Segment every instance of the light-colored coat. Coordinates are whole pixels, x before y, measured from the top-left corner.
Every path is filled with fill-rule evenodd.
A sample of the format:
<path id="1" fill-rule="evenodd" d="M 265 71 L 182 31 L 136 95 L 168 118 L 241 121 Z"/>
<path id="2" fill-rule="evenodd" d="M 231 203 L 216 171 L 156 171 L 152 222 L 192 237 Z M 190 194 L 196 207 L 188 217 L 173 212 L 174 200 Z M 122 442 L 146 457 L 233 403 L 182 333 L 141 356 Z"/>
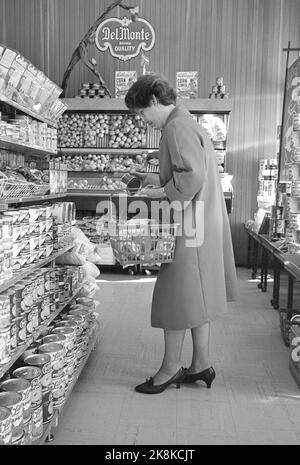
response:
<path id="1" fill-rule="evenodd" d="M 177 237 L 174 262 L 162 264 L 159 271 L 153 294 L 151 317 L 151 326 L 165 329 L 176 330 L 192 328 L 203 324 L 226 310 L 226 301 L 237 300 L 237 283 L 230 229 L 226 207 L 218 172 L 216 158 L 212 144 L 205 132 L 184 107 L 176 106 L 169 115 L 164 128 L 160 146 L 159 162 L 160 166 L 160 183 L 164 188 L 169 202 L 177 201 L 176 209 L 179 214 L 181 226 L 192 220 L 200 240 L 202 229 L 204 233 L 203 244 L 198 243 L 191 247 L 186 240 L 191 239 L 189 230 L 182 235 Z M 196 201 L 203 201 L 204 212 L 197 208 L 201 203 Z"/>

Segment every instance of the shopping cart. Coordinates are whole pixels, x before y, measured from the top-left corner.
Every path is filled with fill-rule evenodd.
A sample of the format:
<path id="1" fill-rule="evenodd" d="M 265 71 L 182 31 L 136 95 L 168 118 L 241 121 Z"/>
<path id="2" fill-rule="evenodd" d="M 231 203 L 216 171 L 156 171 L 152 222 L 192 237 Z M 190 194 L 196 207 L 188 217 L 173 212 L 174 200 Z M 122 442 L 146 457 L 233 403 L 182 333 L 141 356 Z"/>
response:
<path id="1" fill-rule="evenodd" d="M 139 265 L 154 266 L 163 263 L 168 263 L 172 262 L 174 258 L 176 237 L 178 224 L 161 224 L 155 223 L 150 220 L 132 220 L 128 222 L 110 222 L 109 235 L 111 245 L 115 259 L 124 267 Z"/>

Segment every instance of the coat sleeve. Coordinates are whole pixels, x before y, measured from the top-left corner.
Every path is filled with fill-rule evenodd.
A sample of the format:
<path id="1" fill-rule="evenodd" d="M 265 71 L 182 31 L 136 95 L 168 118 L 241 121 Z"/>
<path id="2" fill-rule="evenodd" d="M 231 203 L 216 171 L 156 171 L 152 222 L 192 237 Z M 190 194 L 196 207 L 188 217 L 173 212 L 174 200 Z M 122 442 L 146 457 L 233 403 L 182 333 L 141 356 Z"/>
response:
<path id="1" fill-rule="evenodd" d="M 200 191 L 207 181 L 207 173 L 205 151 L 201 134 L 190 124 L 182 126 L 180 122 L 172 121 L 168 126 L 166 135 L 168 147 L 171 158 L 173 177 L 163 186 L 169 201 L 190 202 L 194 197 Z"/>

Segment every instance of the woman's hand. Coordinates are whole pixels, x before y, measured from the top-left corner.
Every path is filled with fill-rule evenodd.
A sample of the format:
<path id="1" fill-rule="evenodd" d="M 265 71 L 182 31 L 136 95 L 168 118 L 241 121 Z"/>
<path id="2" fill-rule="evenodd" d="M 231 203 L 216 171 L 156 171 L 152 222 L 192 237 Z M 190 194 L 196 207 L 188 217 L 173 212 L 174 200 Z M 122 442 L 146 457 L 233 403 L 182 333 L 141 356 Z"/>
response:
<path id="1" fill-rule="evenodd" d="M 141 182 L 141 187 L 145 187 L 149 185 L 157 186 L 161 186 L 160 185 L 159 175 L 154 173 L 136 172 L 129 173 L 139 178 Z"/>
<path id="2" fill-rule="evenodd" d="M 153 199 L 157 199 L 166 197 L 166 194 L 163 188 L 161 187 L 153 187 L 148 185 L 148 186 L 140 190 L 138 194 L 140 196 L 146 196 Z"/>

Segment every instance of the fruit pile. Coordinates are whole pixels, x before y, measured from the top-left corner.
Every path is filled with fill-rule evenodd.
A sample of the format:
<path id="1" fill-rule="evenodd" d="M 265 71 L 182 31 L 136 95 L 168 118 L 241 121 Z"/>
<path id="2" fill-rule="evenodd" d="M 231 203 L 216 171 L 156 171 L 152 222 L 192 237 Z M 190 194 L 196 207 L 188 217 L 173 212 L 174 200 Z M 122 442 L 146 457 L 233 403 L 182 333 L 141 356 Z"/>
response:
<path id="1" fill-rule="evenodd" d="M 65 113 L 60 119 L 58 127 L 58 145 L 61 147 L 71 147 L 75 148 L 86 147 L 100 147 L 123 148 L 140 148 L 146 146 L 146 127 L 139 115 L 117 114 L 110 115 L 108 114 L 84 113 Z"/>
<path id="2" fill-rule="evenodd" d="M 120 189 L 124 190 L 126 186 L 122 182 L 120 179 L 114 179 L 107 177 L 109 176 L 104 176 L 99 183 L 100 184 L 91 184 L 88 180 L 83 178 L 81 179 L 70 179 L 68 182 L 68 189 L 93 190 L 120 190 Z"/>
<path id="3" fill-rule="evenodd" d="M 110 172 L 115 171 L 119 172 L 142 171 L 146 171 L 147 153 L 143 153 L 139 154 L 134 157 L 131 157 L 125 154 L 117 155 L 109 154 L 105 154 L 76 154 L 64 155 L 58 159 L 66 164 L 68 171 L 89 171 Z"/>

